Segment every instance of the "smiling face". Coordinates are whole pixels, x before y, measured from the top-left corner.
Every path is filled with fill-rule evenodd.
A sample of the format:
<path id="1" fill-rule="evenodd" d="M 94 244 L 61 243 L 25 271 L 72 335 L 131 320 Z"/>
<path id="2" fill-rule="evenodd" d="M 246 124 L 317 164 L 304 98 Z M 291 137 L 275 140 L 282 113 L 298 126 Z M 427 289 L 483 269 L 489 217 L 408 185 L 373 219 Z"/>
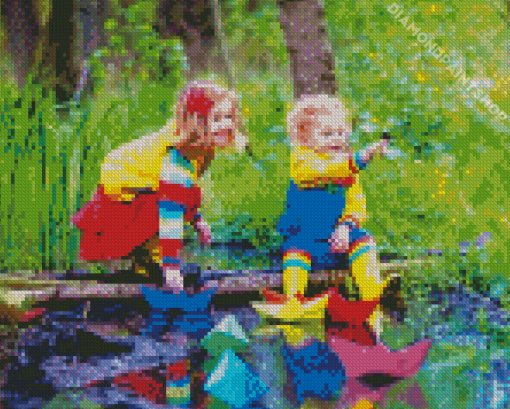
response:
<path id="1" fill-rule="evenodd" d="M 222 147 L 231 146 L 234 142 L 236 130 L 238 126 L 236 122 L 235 102 L 231 99 L 225 96 L 223 99 L 215 103 L 211 111 L 208 123 L 208 132 L 211 142 L 216 146 Z"/>
<path id="2" fill-rule="evenodd" d="M 307 147 L 318 152 L 348 152 L 349 148 L 349 135 L 352 130 L 351 126 L 346 119 L 346 112 L 341 102 L 334 98 L 328 96 L 320 95 L 306 98 L 298 102 L 296 109 L 289 116 L 288 122 L 290 135 L 292 140 L 295 145 Z"/>
<path id="3" fill-rule="evenodd" d="M 192 85 L 185 94 L 184 93 L 176 110 L 177 118 L 177 125 L 184 137 L 182 142 L 189 147 L 219 147 L 234 146 L 235 134 L 238 127 L 236 111 L 237 111 L 236 100 L 236 96 L 231 92 L 224 88 L 212 83 L 199 84 Z"/>

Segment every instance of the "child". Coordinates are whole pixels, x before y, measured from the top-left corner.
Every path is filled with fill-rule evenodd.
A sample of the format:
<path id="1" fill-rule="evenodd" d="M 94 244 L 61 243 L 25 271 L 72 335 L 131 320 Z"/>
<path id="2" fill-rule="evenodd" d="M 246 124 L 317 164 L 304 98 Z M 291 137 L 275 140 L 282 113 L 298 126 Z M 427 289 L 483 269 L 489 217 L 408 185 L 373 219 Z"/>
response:
<path id="1" fill-rule="evenodd" d="M 342 261 L 342 253 L 348 253 L 352 273 L 360 289 L 362 300 L 373 300 L 380 296 L 384 286 L 377 262 L 375 239 L 360 227 L 366 220 L 366 201 L 358 180 L 358 172 L 365 169 L 377 153 L 384 155 L 388 154 L 387 141 L 373 144 L 366 150 L 353 154 L 349 146 L 349 136 L 352 130 L 347 120 L 346 110 L 338 99 L 326 95 L 304 96 L 288 116 L 288 132 L 291 137 L 291 183 L 287 197 L 287 207 L 279 222 L 278 228 L 284 237 L 283 252 L 283 269 L 325 270 L 337 268 Z M 377 334 L 381 332 L 379 315 L 375 328 Z M 288 287 L 303 287 L 298 283 L 283 283 Z M 289 277 L 299 277 L 299 274 L 285 274 Z"/>
<path id="2" fill-rule="evenodd" d="M 234 93 L 212 82 L 196 82 L 189 85 L 180 97 L 175 109 L 176 118 L 158 132 L 145 136 L 123 145 L 108 154 L 101 169 L 101 183 L 93 202 L 86 205 L 75 217 L 77 227 L 84 230 L 81 245 L 81 258 L 88 260 L 110 260 L 128 256 L 135 247 L 143 245 L 159 233 L 159 255 L 157 259 L 163 271 L 165 285 L 179 292 L 183 289 L 183 279 L 180 275 L 184 225 L 192 225 L 197 231 L 201 242 L 207 244 L 212 239 L 208 224 L 200 217 L 201 191 L 195 184 L 207 169 L 214 158 L 216 149 L 223 149 L 236 144 L 236 149 L 243 149 L 243 142 L 236 141 L 239 126 L 238 102 Z"/>
<path id="3" fill-rule="evenodd" d="M 212 231 L 200 215 L 201 192 L 196 184 L 214 159 L 216 150 L 235 146 L 237 151 L 244 149 L 244 138 L 237 134 L 240 123 L 237 98 L 234 93 L 212 82 L 196 82 L 189 85 L 180 97 L 175 109 L 175 121 L 170 122 L 160 131 L 135 140 L 116 149 L 107 156 L 101 170 L 101 184 L 93 202 L 86 205 L 75 218 L 76 226 L 84 230 L 81 245 L 81 258 L 89 260 L 116 259 L 127 256 L 137 247 L 158 236 L 159 255 L 157 259 L 164 274 L 165 287 L 170 287 L 174 293 L 181 293 L 184 286 L 181 270 L 181 252 L 185 227 L 190 224 L 197 230 L 200 241 L 205 244 L 210 243 Z M 187 296 L 179 295 L 169 297 L 183 311 L 173 319 L 172 326 L 188 333 L 189 368 L 183 370 L 185 376 L 176 383 L 167 379 L 167 400 L 171 403 L 183 403 L 187 408 L 191 400 L 197 400 L 201 392 L 200 369 L 200 352 L 196 346 L 197 340 L 194 334 L 199 334 L 210 321 L 207 309 L 198 311 L 188 317 L 187 311 L 199 309 L 198 300 L 201 296 L 204 306 L 210 299 L 211 292 L 207 290 L 193 298 L 194 304 Z M 145 328 L 156 336 L 170 324 L 167 316 L 155 306 L 146 321 Z M 152 299 L 158 303 L 165 302 L 167 295 L 162 293 Z M 188 395 L 182 398 L 182 390 L 186 390 Z"/>

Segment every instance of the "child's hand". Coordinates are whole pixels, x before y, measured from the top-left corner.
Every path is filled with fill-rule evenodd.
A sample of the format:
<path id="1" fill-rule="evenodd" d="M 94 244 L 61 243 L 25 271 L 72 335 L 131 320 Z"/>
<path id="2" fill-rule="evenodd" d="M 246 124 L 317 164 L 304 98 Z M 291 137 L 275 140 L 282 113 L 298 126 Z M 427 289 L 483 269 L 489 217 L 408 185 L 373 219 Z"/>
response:
<path id="1" fill-rule="evenodd" d="M 372 146 L 381 156 L 385 156 L 385 151 L 386 153 L 387 148 L 390 144 L 390 140 L 388 139 L 382 139 L 381 141 L 372 145 Z"/>
<path id="2" fill-rule="evenodd" d="M 390 140 L 388 139 L 383 139 L 385 140 L 381 141 L 379 145 L 380 153 L 381 157 L 389 158 L 390 159 L 394 159 L 397 157 L 401 156 L 403 154 L 397 149 L 392 149 L 390 144 Z"/>
<path id="3" fill-rule="evenodd" d="M 334 232 L 329 240 L 330 244 L 330 249 L 332 253 L 344 253 L 348 251 L 349 247 L 349 225 L 339 225 Z"/>
<path id="4" fill-rule="evenodd" d="M 212 235 L 210 227 L 207 222 L 203 221 L 204 220 L 199 220 L 195 225 L 196 230 L 198 234 L 198 239 L 201 244 L 206 245 L 211 245 Z"/>
<path id="5" fill-rule="evenodd" d="M 373 159 L 375 158 L 378 153 L 382 157 L 388 157 L 391 159 L 399 155 L 399 151 L 389 148 L 390 144 L 390 139 L 384 139 L 379 142 L 371 144 L 368 148 L 361 152 L 361 156 L 365 163 L 369 163 Z"/>

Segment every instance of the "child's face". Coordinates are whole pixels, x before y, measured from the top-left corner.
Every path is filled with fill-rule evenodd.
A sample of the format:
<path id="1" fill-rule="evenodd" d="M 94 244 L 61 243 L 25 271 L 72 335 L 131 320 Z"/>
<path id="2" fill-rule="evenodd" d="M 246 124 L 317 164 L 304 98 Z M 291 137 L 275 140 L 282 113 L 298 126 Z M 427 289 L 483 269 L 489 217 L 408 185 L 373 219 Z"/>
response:
<path id="1" fill-rule="evenodd" d="M 215 103 L 211 111 L 208 123 L 210 141 L 216 146 L 223 147 L 230 146 L 234 143 L 235 133 L 237 126 L 235 119 L 235 105 L 233 101 L 228 98 L 224 98 L 224 99 Z"/>
<path id="2" fill-rule="evenodd" d="M 333 111 L 324 108 L 318 110 L 312 115 L 302 121 L 298 125 L 297 134 L 297 141 L 299 145 L 308 147 L 320 152 L 349 152 L 349 141 L 350 125 L 345 122 L 343 113 Z"/>
<path id="3" fill-rule="evenodd" d="M 191 146 L 197 147 L 200 146 L 211 146 L 224 147 L 234 145 L 235 133 L 237 126 L 235 119 L 235 102 L 228 98 L 223 98 L 215 102 L 207 118 L 207 125 L 204 118 L 199 118 L 197 114 L 188 117 L 184 127 L 185 132 L 189 133 L 191 137 L 189 140 Z"/>

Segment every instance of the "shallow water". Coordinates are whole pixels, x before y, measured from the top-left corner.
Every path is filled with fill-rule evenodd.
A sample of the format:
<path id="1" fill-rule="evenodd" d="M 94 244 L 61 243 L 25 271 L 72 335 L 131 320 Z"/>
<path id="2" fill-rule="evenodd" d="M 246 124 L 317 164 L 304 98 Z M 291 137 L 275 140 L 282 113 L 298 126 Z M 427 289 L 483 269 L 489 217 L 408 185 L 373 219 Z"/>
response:
<path id="1" fill-rule="evenodd" d="M 87 407 L 84 402 L 103 408 L 115 403 L 127 405 L 131 408 L 159 407 L 141 398 L 131 396 L 125 391 L 110 387 L 83 389 L 88 382 L 139 368 L 161 368 L 163 364 L 175 362 L 188 356 L 194 337 L 164 323 L 158 336 L 142 335 L 140 331 L 151 318 L 148 308 L 140 308 L 140 301 L 126 300 L 92 300 L 86 321 L 83 312 L 84 303 L 66 304 L 62 311 L 48 312 L 40 323 L 19 330 L 17 354 L 11 356 L 7 382 L 2 391 L 5 407 L 39 409 L 53 400 L 53 405 L 62 398 L 70 408 Z M 383 341 L 393 348 L 401 348 L 418 339 L 429 338 L 434 342 L 427 358 L 416 376 L 392 387 L 379 407 L 399 408 L 420 407 L 425 399 L 428 408 L 502 409 L 509 407 L 510 385 L 510 355 L 503 335 L 509 335 L 509 314 L 501 309 L 495 301 L 459 288 L 455 292 L 447 294 L 430 293 L 426 297 L 418 298 L 409 307 L 403 324 L 384 328 Z M 209 315 L 209 326 L 214 326 L 228 314 L 234 314 L 247 334 L 260 322 L 258 315 L 249 307 L 218 309 L 213 306 Z M 271 400 L 265 399 L 266 407 L 275 407 Z M 279 394 L 273 389 L 272 399 Z M 162 319 L 170 321 L 174 315 Z"/>

